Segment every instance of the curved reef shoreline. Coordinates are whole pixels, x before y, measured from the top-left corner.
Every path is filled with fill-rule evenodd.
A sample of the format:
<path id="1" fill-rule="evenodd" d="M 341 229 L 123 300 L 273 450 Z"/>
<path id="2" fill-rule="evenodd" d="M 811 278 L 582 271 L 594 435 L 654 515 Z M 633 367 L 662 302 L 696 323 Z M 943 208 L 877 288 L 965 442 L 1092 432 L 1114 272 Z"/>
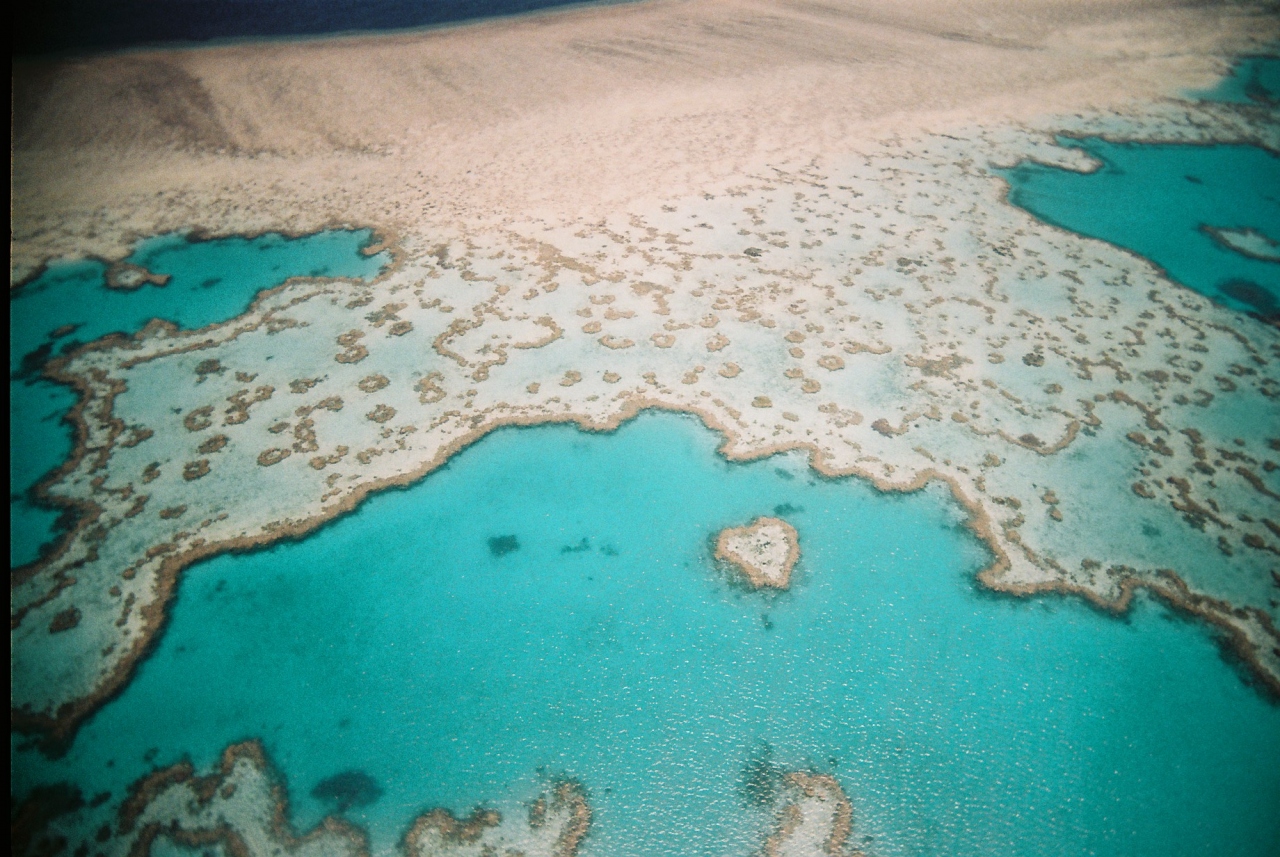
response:
<path id="1" fill-rule="evenodd" d="M 1140 587 L 1222 629 L 1264 684 L 1277 690 L 1276 586 L 1268 570 L 1276 553 L 1274 397 L 1275 330 L 1182 290 L 1128 252 L 1038 223 L 1002 203 L 1003 183 L 968 165 L 975 156 L 1005 162 L 1022 153 L 1075 165 L 1079 153 L 1015 131 L 932 138 L 826 174 L 811 169 L 723 189 L 620 221 L 524 234 L 514 229 L 469 231 L 459 243 L 422 245 L 408 236 L 391 237 L 397 263 L 374 282 L 299 279 L 261 295 L 249 313 L 225 324 L 186 333 L 155 323 L 132 339 L 98 342 L 52 364 L 46 372 L 78 389 L 76 455 L 41 489 L 47 501 L 83 510 L 81 522 L 56 555 L 14 574 L 15 723 L 67 740 L 78 721 L 123 684 L 159 629 L 179 571 L 202 558 L 302 536 L 377 490 L 417 480 L 496 427 L 572 421 L 589 430 L 608 430 L 648 407 L 690 412 L 724 436 L 722 455 L 739 460 L 802 448 L 822 475 L 865 477 L 882 490 L 913 490 L 936 478 L 947 483 L 996 557 L 981 582 L 1006 593 L 1069 591 L 1119 613 Z M 1188 133 L 1160 112 L 1130 129 Z M 170 391 L 166 401 L 131 393 L 157 386 Z M 958 212 L 948 225 L 930 212 L 948 205 Z M 737 227 L 737 236 L 699 227 L 714 222 Z M 1160 536 L 1133 542 L 1144 526 Z"/>
<path id="2" fill-rule="evenodd" d="M 659 2 L 429 33 L 114 56 L 15 69 L 13 291 L 58 258 L 99 258 L 112 266 L 114 288 L 136 288 L 156 278 L 122 263 L 138 236 L 189 228 L 203 236 L 371 227 L 395 260 L 375 281 L 301 276 L 260 294 L 241 316 L 190 332 L 156 320 L 132 337 L 106 337 L 49 362 L 44 377 L 76 389 L 74 454 L 35 489 L 42 502 L 77 513 L 79 522 L 52 553 L 11 573 L 12 724 L 55 750 L 73 741 L 78 725 L 126 685 L 160 635 L 183 569 L 210 557 L 302 538 L 382 490 L 414 483 L 496 428 L 561 423 L 608 432 L 647 409 L 691 414 L 721 436 L 720 456 L 739 462 L 799 449 L 823 478 L 857 477 L 888 493 L 944 482 L 992 554 L 980 584 L 1016 596 L 1060 591 L 1120 615 L 1142 590 L 1213 628 L 1271 696 L 1280 694 L 1280 330 L 1180 287 L 1135 253 L 1043 223 L 1008 203 L 1001 170 L 1028 160 L 1085 172 L 1098 164 L 1057 136 L 1280 148 L 1275 105 L 1196 102 L 1177 97 L 1280 34 L 1276 17 L 1263 7 L 1136 9 L 1102 0 L 1103 17 L 1036 2 L 992 24 L 933 0 L 807 11 L 736 0 L 722 4 Z M 815 775 L 790 781 L 794 791 L 841 815 L 840 799 Z M 418 832 L 445 839 L 472 822 L 438 816 Z M 266 762 L 246 749 L 224 763 L 221 778 Z M 309 843 L 280 827 L 268 834 L 293 851 Z M 1247 224 L 1230 224 L 1232 241 L 1257 249 Z M 504 60 L 478 70 L 466 59 L 485 49 Z M 154 83 L 160 106 L 137 101 Z M 683 60 L 643 61 L 658 49 Z"/>
<path id="3" fill-rule="evenodd" d="M 791 573 L 800 556 L 799 537 L 794 527 L 779 518 L 761 516 L 747 526 L 722 530 L 717 537 L 715 555 L 717 559 L 734 567 L 754 589 L 765 588 L 788 589 Z"/>
<path id="4" fill-rule="evenodd" d="M 135 783 L 112 821 L 94 834 L 95 846 L 107 853 L 147 857 L 159 841 L 186 849 L 218 847 L 233 857 L 281 853 L 334 857 L 369 857 L 371 852 L 365 831 L 338 816 L 328 816 L 302 836 L 291 826 L 288 791 L 257 739 L 226 747 L 215 770 L 199 776 L 188 761 L 160 769 Z M 549 782 L 543 792 L 527 802 L 524 816 L 479 806 L 462 819 L 443 807 L 429 810 L 413 818 L 395 852 L 406 857 L 461 857 L 465 855 L 520 854 L 529 857 L 576 857 L 590 834 L 593 813 L 587 789 L 574 780 Z M 853 830 L 853 807 L 836 777 L 826 774 L 798 771 L 782 774 L 775 799 L 776 823 L 761 848 L 768 857 L 795 853 L 844 857 L 858 857 L 862 854 L 845 849 Z M 67 848 L 82 832 L 66 822 L 84 803 L 73 793 L 57 808 L 32 799 L 16 808 L 11 841 L 17 853 L 46 853 Z"/>

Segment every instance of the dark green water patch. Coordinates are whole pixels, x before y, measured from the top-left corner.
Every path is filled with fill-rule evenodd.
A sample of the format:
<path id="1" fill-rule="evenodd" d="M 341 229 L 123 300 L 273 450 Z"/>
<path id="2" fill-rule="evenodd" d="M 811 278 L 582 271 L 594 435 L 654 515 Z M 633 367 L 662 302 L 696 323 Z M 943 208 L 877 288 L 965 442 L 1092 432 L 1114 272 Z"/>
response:
<path id="1" fill-rule="evenodd" d="M 517 537 L 514 535 L 493 536 L 488 539 L 488 545 L 490 553 L 495 557 L 501 557 L 514 552 L 518 550 L 520 546 Z"/>
<path id="2" fill-rule="evenodd" d="M 312 797 L 331 806 L 333 812 L 340 814 L 352 808 L 362 808 L 373 804 L 382 796 L 383 792 L 377 781 L 366 772 L 359 770 L 347 770 L 322 780 L 312 789 Z"/>
<path id="3" fill-rule="evenodd" d="M 1280 56 L 1245 56 L 1235 64 L 1231 72 L 1213 89 L 1194 91 L 1187 94 L 1200 100 L 1252 105 L 1275 106 L 1280 104 Z"/>

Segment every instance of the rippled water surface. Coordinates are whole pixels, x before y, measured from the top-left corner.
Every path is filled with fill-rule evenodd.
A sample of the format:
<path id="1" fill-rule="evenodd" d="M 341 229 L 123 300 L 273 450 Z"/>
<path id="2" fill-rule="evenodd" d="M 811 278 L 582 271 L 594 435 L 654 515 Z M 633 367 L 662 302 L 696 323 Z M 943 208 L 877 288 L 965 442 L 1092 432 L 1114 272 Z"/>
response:
<path id="1" fill-rule="evenodd" d="M 1145 602 L 1120 621 L 1066 598 L 1013 599 L 980 591 L 973 580 L 990 556 L 964 527 L 962 510 L 938 487 L 910 495 L 881 495 L 861 482 L 817 479 L 796 454 L 731 465 L 715 454 L 716 437 L 689 417 L 644 415 L 613 434 L 587 434 L 565 426 L 502 430 L 492 434 L 413 487 L 382 494 L 301 542 L 206 562 L 186 572 L 164 637 L 131 684 L 84 727 L 67 755 L 55 763 L 24 750 L 15 759 L 13 791 L 20 796 L 34 783 L 73 778 L 87 794 L 121 790 L 148 769 L 187 757 L 206 767 L 229 742 L 259 736 L 288 783 L 295 824 L 307 828 L 334 806 L 312 790 L 339 772 L 361 770 L 382 790 L 380 799 L 347 815 L 370 830 L 375 852 L 391 849 L 415 814 L 436 805 L 461 813 L 482 802 L 508 808 L 560 775 L 581 779 L 596 811 L 589 853 L 624 856 L 747 854 L 772 820 L 762 806 L 772 771 L 810 767 L 835 774 L 855 804 L 855 844 L 866 841 L 877 855 L 1280 854 L 1280 708 L 1261 699 L 1220 656 L 1207 630 Z M 803 553 L 791 591 L 770 595 L 744 590 L 711 559 L 714 534 L 763 514 L 780 514 L 799 530 Z"/>

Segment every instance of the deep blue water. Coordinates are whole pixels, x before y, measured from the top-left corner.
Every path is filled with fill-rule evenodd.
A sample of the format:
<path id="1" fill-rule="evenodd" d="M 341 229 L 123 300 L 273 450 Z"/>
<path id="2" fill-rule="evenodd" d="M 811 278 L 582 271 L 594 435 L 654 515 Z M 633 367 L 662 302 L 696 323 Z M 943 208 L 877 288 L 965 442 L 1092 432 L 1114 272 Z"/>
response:
<path id="1" fill-rule="evenodd" d="M 517 14 L 567 5 L 583 0 L 50 0 L 44 3 L 21 5 L 15 9 L 14 53 L 27 54 L 117 48 L 159 43 L 200 42 L 216 39 L 303 36 L 352 31 L 371 31 L 420 27 Z"/>
<path id="2" fill-rule="evenodd" d="M 296 825 L 310 827 L 332 806 L 310 792 L 340 771 L 363 770 L 385 791 L 379 801 L 348 815 L 371 831 L 375 853 L 395 844 L 414 815 L 435 805 L 463 813 L 481 801 L 509 807 L 558 775 L 580 778 L 596 811 L 589 852 L 610 857 L 745 854 L 757 847 L 770 820 L 745 787 L 751 764 L 832 772 L 854 801 L 858 843 L 868 836 L 878 857 L 901 855 L 1276 855 L 1280 849 L 1280 708 L 1263 700 L 1224 663 L 1207 630 L 1143 601 L 1122 621 L 1067 598 L 1014 599 L 980 591 L 973 580 L 990 556 L 962 525 L 962 512 L 943 490 L 884 496 L 860 481 L 817 479 L 797 454 L 733 465 L 714 454 L 717 437 L 688 417 L 646 414 L 612 434 L 586 434 L 564 426 L 497 431 L 409 489 L 385 492 L 301 542 L 208 561 L 185 572 L 165 635 L 126 690 L 85 725 L 65 757 L 53 763 L 26 749 L 15 755 L 11 787 L 19 798 L 34 784 L 71 778 L 89 795 L 108 789 L 118 798 L 133 778 L 184 756 L 209 767 L 227 743 L 258 735 L 287 781 Z M 790 592 L 768 595 L 744 590 L 713 564 L 711 539 L 720 528 L 779 513 L 799 530 L 803 554 Z"/>
<path id="3" fill-rule="evenodd" d="M 295 239 L 270 234 L 252 238 L 234 237 L 192 242 L 179 234 L 143 240 L 126 261 L 172 277 L 165 286 L 146 285 L 129 292 L 106 287 L 104 263 L 92 260 L 51 264 L 39 277 L 10 295 L 10 473 L 11 567 L 33 561 L 54 536 L 58 512 L 30 502 L 30 487 L 65 460 L 73 446 L 70 429 L 61 419 L 76 401 L 75 391 L 40 378 L 39 369 L 49 357 L 112 333 L 133 334 L 157 317 L 185 329 L 196 329 L 240 315 L 260 291 L 276 286 L 293 276 L 372 277 L 389 261 L 387 253 L 365 256 L 358 251 L 371 240 L 370 230 L 335 230 Z"/>
<path id="4" fill-rule="evenodd" d="M 1061 145 L 1080 148 L 1103 163 L 1101 168 L 1089 174 L 1028 161 L 1002 173 L 1010 183 L 1009 200 L 1047 222 L 1130 249 L 1161 266 L 1173 280 L 1233 309 L 1272 319 L 1280 318 L 1280 263 L 1245 255 L 1217 241 L 1207 229 L 1252 230 L 1280 243 L 1280 155 L 1253 146 L 1167 144 L 1060 138 Z"/>

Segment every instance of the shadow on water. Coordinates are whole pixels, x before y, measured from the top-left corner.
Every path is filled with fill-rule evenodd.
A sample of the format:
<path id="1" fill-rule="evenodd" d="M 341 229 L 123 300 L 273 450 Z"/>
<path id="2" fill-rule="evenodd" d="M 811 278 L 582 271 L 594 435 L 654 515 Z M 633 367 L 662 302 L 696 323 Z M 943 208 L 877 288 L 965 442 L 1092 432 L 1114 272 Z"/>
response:
<path id="1" fill-rule="evenodd" d="M 1280 299 L 1262 286 L 1249 280 L 1235 278 L 1219 283 L 1218 289 L 1224 294 L 1255 309 L 1259 318 L 1270 323 L 1280 323 Z"/>
<path id="2" fill-rule="evenodd" d="M 776 801 L 786 771 L 774 763 L 772 747 L 767 743 L 761 743 L 747 760 L 742 769 L 739 793 L 744 804 L 751 807 L 769 807 Z"/>
<path id="3" fill-rule="evenodd" d="M 311 795 L 318 800 L 331 804 L 337 814 L 341 814 L 352 808 L 364 807 L 374 803 L 383 795 L 383 790 L 372 776 L 362 770 L 348 770 L 322 780 L 313 788 Z"/>
<path id="4" fill-rule="evenodd" d="M 501 557 L 518 550 L 520 546 L 516 535 L 504 535 L 491 537 L 487 540 L 489 552 L 495 557 Z"/>

